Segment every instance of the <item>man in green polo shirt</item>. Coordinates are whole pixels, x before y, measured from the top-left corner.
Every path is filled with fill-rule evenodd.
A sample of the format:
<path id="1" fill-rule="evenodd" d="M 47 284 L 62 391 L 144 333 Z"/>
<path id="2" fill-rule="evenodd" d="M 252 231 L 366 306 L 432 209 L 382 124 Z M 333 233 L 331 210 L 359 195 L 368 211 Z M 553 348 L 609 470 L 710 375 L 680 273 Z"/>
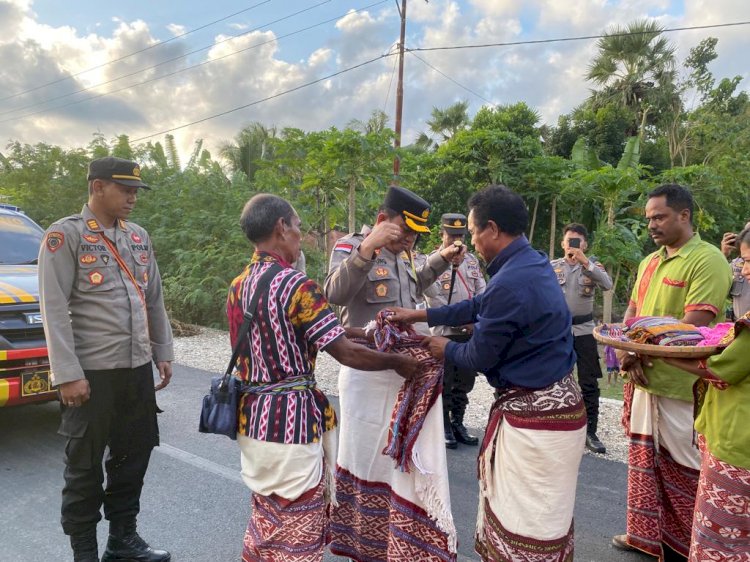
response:
<path id="1" fill-rule="evenodd" d="M 693 445 L 693 408 L 692 387 L 696 377 L 661 360 L 626 354 L 620 356 L 622 368 L 630 376 L 625 391 L 625 415 L 629 439 L 627 534 L 613 537 L 613 546 L 623 549 L 637 549 L 666 561 L 686 559 L 689 549 L 693 510 L 700 466 L 699 452 Z M 731 271 L 719 249 L 704 241 L 692 230 L 693 198 L 687 188 L 668 183 L 649 193 L 645 211 L 650 236 L 660 248 L 641 262 L 625 319 L 637 316 L 671 316 L 697 326 L 708 326 L 723 318 L 723 306 L 731 284 Z"/>

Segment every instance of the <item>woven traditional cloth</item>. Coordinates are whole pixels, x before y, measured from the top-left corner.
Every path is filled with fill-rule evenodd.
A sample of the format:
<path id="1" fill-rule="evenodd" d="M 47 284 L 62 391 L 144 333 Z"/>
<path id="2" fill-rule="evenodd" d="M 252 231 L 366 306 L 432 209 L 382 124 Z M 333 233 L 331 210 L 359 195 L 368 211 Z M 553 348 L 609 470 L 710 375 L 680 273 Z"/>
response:
<path id="1" fill-rule="evenodd" d="M 412 356 L 420 362 L 421 371 L 419 376 L 404 382 L 398 393 L 391 417 L 388 440 L 383 452 L 395 460 L 398 468 L 403 471 L 410 472 L 416 459 L 413 458 L 414 447 L 427 414 L 442 393 L 444 368 L 442 362 L 435 359 L 426 348 L 422 347 L 423 336 L 416 333 L 411 326 L 398 325 L 389 320 L 389 311 L 385 310 L 378 314 L 376 321 L 375 340 L 376 348 L 382 352 L 394 352 Z"/>
<path id="2" fill-rule="evenodd" d="M 572 562 L 574 550 L 573 513 L 578 472 L 585 442 L 586 415 L 579 386 L 569 374 L 560 381 L 541 390 L 511 389 L 504 391 L 493 406 L 479 456 L 478 468 L 480 484 L 479 510 L 476 535 L 476 549 L 484 562 Z"/>
<path id="3" fill-rule="evenodd" d="M 690 532 L 699 474 L 699 461 L 697 452 L 691 445 L 691 439 L 683 434 L 692 434 L 692 405 L 679 400 L 656 396 L 634 387 L 632 383 L 626 383 L 624 391 L 623 421 L 629 441 L 627 515 L 627 542 L 632 546 L 655 557 L 662 557 L 662 542 L 683 556 L 687 556 L 690 542 Z"/>
<path id="4" fill-rule="evenodd" d="M 627 329 L 625 333 L 630 340 L 637 343 L 670 346 L 691 346 L 696 345 L 704 339 L 699 329 L 690 324 L 683 323 L 674 318 L 668 317 L 640 316 L 632 318 L 626 321 Z"/>
<path id="5" fill-rule="evenodd" d="M 327 520 L 324 495 L 325 485 L 322 479 L 318 485 L 293 501 L 286 500 L 277 495 L 265 496 L 253 493 L 251 501 L 252 512 L 245 535 L 242 562 L 322 562 L 327 530 Z"/>
<path id="6" fill-rule="evenodd" d="M 331 521 L 331 552 L 359 562 L 394 560 L 429 562 L 451 562 L 456 560 L 456 532 L 451 513 L 446 454 L 443 439 L 442 406 L 442 368 L 420 344 L 422 338 L 409 329 L 391 324 L 383 314 L 378 317 L 375 335 L 377 348 L 386 351 L 409 354 L 419 359 L 422 370 L 420 377 L 407 382 L 393 371 L 367 372 L 342 367 L 339 377 L 340 407 L 341 416 L 339 452 L 336 474 L 336 494 L 338 505 L 333 511 Z"/>
<path id="7" fill-rule="evenodd" d="M 724 462 L 713 456 L 705 446 L 705 440 L 701 437 L 699 441 L 702 456 L 701 471 L 693 521 L 689 560 L 693 562 L 718 561 L 741 561 L 745 562 L 750 560 L 750 471 Z"/>

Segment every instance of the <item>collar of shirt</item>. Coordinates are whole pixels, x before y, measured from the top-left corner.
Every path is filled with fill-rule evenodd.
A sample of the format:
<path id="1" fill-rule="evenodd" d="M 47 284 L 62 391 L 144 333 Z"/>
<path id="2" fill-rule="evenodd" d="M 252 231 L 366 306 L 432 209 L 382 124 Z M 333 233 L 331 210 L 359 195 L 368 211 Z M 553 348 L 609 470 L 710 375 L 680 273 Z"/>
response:
<path id="1" fill-rule="evenodd" d="M 94 232 L 103 232 L 105 229 L 98 220 L 87 204 L 84 204 L 81 213 L 81 215 L 89 231 Z M 115 223 L 114 228 L 118 227 L 122 230 L 126 230 L 128 229 L 126 221 L 119 219 Z"/>
<path id="2" fill-rule="evenodd" d="M 667 256 L 667 250 L 665 246 L 660 249 L 660 256 L 663 262 L 664 261 L 678 257 L 686 257 L 701 243 L 701 238 L 699 234 L 695 233 L 692 238 L 681 247 L 671 256 Z"/>
<path id="3" fill-rule="evenodd" d="M 290 264 L 280 256 L 278 254 L 271 252 L 255 250 L 252 256 L 250 264 L 261 262 L 276 262 L 280 265 L 285 268 L 292 268 L 291 264 Z"/>
<path id="4" fill-rule="evenodd" d="M 494 276 L 510 258 L 530 245 L 524 234 L 513 240 L 513 241 L 496 255 L 488 266 L 487 271 L 490 277 Z"/>

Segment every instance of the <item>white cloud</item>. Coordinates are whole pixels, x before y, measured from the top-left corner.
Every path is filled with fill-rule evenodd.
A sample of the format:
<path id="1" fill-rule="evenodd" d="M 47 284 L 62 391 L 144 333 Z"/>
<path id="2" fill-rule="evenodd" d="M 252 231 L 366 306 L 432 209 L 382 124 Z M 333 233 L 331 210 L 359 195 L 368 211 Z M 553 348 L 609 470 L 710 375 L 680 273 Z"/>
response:
<path id="1" fill-rule="evenodd" d="M 178 24 L 171 23 L 166 26 L 169 32 L 174 36 L 176 36 L 184 34 L 187 30 L 185 26 Z"/>

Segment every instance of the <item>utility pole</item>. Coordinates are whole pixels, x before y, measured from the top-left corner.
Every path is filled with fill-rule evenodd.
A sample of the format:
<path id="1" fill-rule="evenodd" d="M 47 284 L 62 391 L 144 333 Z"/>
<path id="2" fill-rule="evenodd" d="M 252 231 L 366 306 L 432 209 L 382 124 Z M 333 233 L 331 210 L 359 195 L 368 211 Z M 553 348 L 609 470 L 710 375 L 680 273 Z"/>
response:
<path id="1" fill-rule="evenodd" d="M 398 149 L 401 145 L 401 134 L 403 106 L 403 84 L 404 62 L 405 37 L 406 27 L 406 8 L 407 0 L 401 0 L 401 5 L 399 12 L 401 19 L 399 49 L 399 65 L 396 100 L 395 133 L 394 144 L 394 148 Z M 394 165 L 393 169 L 394 179 L 394 184 L 398 184 L 400 165 L 400 159 L 397 154 L 394 158 Z"/>

